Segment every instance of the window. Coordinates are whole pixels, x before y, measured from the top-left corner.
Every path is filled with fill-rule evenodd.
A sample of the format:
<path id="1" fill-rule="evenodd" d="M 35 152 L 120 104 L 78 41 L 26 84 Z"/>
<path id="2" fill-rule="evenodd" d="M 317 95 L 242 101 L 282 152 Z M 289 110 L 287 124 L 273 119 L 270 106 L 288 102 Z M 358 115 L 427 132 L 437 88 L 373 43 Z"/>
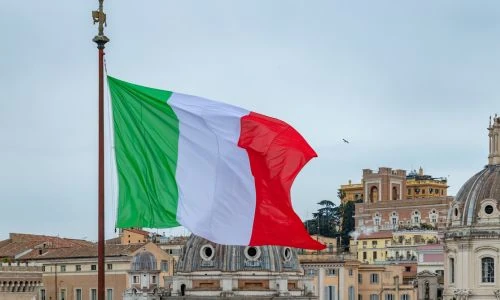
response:
<path id="1" fill-rule="evenodd" d="M 366 248 L 367 246 L 367 241 L 363 241 L 363 248 Z"/>
<path id="2" fill-rule="evenodd" d="M 155 284 L 156 284 L 156 276 L 153 275 L 152 278 L 152 283 Z"/>
<path id="3" fill-rule="evenodd" d="M 107 264 L 107 270 L 112 270 L 113 268 L 112 269 L 113 265 L 111 264 Z"/>
<path id="4" fill-rule="evenodd" d="M 332 268 L 333 269 L 327 269 L 326 271 L 328 276 L 335 276 L 336 274 L 336 269 Z"/>
<path id="5" fill-rule="evenodd" d="M 325 299 L 333 300 L 338 298 L 336 298 L 337 295 L 336 290 L 336 286 L 326 286 L 325 289 Z"/>
<path id="6" fill-rule="evenodd" d="M 362 300 L 362 298 L 363 300 L 362 295 L 358 294 L 358 300 Z"/>
<path id="7" fill-rule="evenodd" d="M 139 282 L 139 276 L 133 276 L 133 282 L 134 284 L 138 284 Z"/>
<path id="8" fill-rule="evenodd" d="M 94 271 L 98 270 L 97 269 L 97 265 L 93 264 L 91 266 L 91 270 Z"/>
<path id="9" fill-rule="evenodd" d="M 66 300 L 66 291 L 65 289 L 61 289 L 60 292 L 60 298 L 58 299 L 62 300 Z"/>
<path id="10" fill-rule="evenodd" d="M 354 286 L 350 286 L 348 290 L 348 300 L 355 300 L 354 297 Z"/>
<path id="11" fill-rule="evenodd" d="M 366 260 L 367 258 L 367 252 L 363 252 L 363 260 Z"/>
<path id="12" fill-rule="evenodd" d="M 75 299 L 78 300 L 82 300 L 82 290 L 80 289 L 76 289 L 75 292 Z"/>
<path id="13" fill-rule="evenodd" d="M 97 300 L 97 290 L 95 289 L 91 289 L 91 295 L 90 299 L 93 300 Z"/>
<path id="14" fill-rule="evenodd" d="M 405 272 L 411 272 L 411 267 L 409 266 L 405 266 Z"/>
<path id="15" fill-rule="evenodd" d="M 375 218 L 375 225 L 378 226 L 380 225 L 380 218 Z"/>
<path id="16" fill-rule="evenodd" d="M 168 261 L 161 261 L 161 271 L 164 272 L 168 272 Z"/>
<path id="17" fill-rule="evenodd" d="M 377 273 L 374 273 L 370 274 L 370 282 L 371 284 L 375 284 L 378 283 L 378 275 Z"/>
<path id="18" fill-rule="evenodd" d="M 362 279 L 362 274 L 358 274 L 358 283 L 360 283 L 361 284 L 363 280 Z"/>
<path id="19" fill-rule="evenodd" d="M 450 283 L 454 283 L 455 267 L 454 258 L 450 258 L 449 260 L 450 270 L 449 268 L 450 276 Z"/>
<path id="20" fill-rule="evenodd" d="M 371 294 L 370 296 L 370 300 L 379 300 L 379 296 L 376 294 Z"/>
<path id="21" fill-rule="evenodd" d="M 66 272 L 66 266 L 65 265 L 61 265 L 60 268 L 60 272 Z"/>
<path id="22" fill-rule="evenodd" d="M 386 294 L 385 296 L 385 300 L 395 300 L 394 297 L 394 295 L 392 294 Z"/>
<path id="23" fill-rule="evenodd" d="M 377 258 L 377 253 L 375 250 L 373 253 L 373 260 L 376 260 Z"/>
<path id="24" fill-rule="evenodd" d="M 350 268 L 348 272 L 349 274 L 349 276 L 353 276 L 353 269 Z"/>
<path id="25" fill-rule="evenodd" d="M 378 241 L 372 241 L 372 247 L 375 248 L 376 248 L 378 243 L 376 242 Z"/>
<path id="26" fill-rule="evenodd" d="M 113 290 L 111 289 L 107 289 L 106 300 L 112 300 L 113 298 Z"/>
<path id="27" fill-rule="evenodd" d="M 392 225 L 397 225 L 397 218 L 396 217 L 392 217 L 391 219 Z"/>
<path id="28" fill-rule="evenodd" d="M 410 300 L 410 295 L 408 294 L 402 294 L 400 298 L 400 300 Z"/>
<path id="29" fill-rule="evenodd" d="M 45 289 L 41 289 L 40 292 L 40 300 L 46 300 L 46 293 Z"/>
<path id="30" fill-rule="evenodd" d="M 493 283 L 494 281 L 494 259 L 491 257 L 485 257 L 481 259 L 481 266 L 482 270 L 481 275 L 482 273 L 482 282 L 485 283 Z"/>
<path id="31" fill-rule="evenodd" d="M 76 266 L 76 270 L 77 272 L 81 271 L 81 265 L 76 265 L 75 268 Z"/>
<path id="32" fill-rule="evenodd" d="M 42 266 L 42 272 L 45 272 L 45 266 Z"/>

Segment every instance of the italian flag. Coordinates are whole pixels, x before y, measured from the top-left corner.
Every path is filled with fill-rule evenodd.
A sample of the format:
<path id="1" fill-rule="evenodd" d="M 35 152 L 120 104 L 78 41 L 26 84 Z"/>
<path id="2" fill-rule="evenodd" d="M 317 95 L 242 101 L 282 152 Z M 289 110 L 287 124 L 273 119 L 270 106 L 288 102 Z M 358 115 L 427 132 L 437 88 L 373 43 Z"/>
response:
<path id="1" fill-rule="evenodd" d="M 241 245 L 276 245 L 312 249 L 324 249 L 323 245 L 312 239 L 292 207 L 290 195 L 291 186 L 297 174 L 308 161 L 317 155 L 300 134 L 289 125 L 282 121 L 230 105 L 193 96 L 131 84 L 108 76 L 112 104 L 116 165 L 118 173 L 118 202 L 117 227 L 122 228 L 136 227 L 165 228 L 182 225 L 194 234 L 220 244 Z"/>

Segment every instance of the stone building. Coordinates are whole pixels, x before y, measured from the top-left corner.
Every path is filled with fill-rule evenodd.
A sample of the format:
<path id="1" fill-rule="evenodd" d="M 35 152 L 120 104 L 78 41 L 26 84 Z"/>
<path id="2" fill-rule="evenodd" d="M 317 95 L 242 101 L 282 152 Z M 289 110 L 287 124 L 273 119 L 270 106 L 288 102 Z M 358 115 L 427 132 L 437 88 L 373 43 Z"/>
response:
<path id="1" fill-rule="evenodd" d="M 358 270 L 360 263 L 355 256 L 347 254 L 323 253 L 316 254 L 314 253 L 305 253 L 298 256 L 306 275 L 312 277 L 313 281 L 313 289 L 320 299 L 336 300 L 339 299 L 358 299 Z"/>
<path id="2" fill-rule="evenodd" d="M 445 270 L 444 293 L 445 299 L 453 299 L 457 300 L 476 299 L 486 300 L 491 299 L 500 299 L 500 281 L 498 277 L 499 270 L 500 234 L 500 118 L 495 115 L 493 123 L 488 126 L 489 148 L 488 164 L 480 171 L 474 175 L 462 186 L 453 202 L 448 214 L 448 220 L 445 235 Z"/>
<path id="3" fill-rule="evenodd" d="M 415 188 L 407 188 L 410 183 L 404 170 L 393 170 L 390 168 L 379 168 L 379 171 L 376 173 L 368 169 L 363 170 L 363 187 L 362 202 L 356 203 L 355 210 L 355 215 L 356 229 L 361 232 L 368 229 L 373 231 L 386 230 L 411 229 L 423 227 L 428 228 L 443 228 L 445 224 L 447 213 L 452 197 L 445 196 L 447 186 L 445 182 L 440 179 L 431 179 L 419 183 L 419 196 L 417 200 L 407 192 L 416 193 Z"/>
<path id="4" fill-rule="evenodd" d="M 170 299 L 217 299 L 227 297 L 235 299 L 249 298 L 258 299 L 317 299 L 312 284 L 312 279 L 304 275 L 295 250 L 289 247 L 267 246 L 250 247 L 222 245 L 211 242 L 195 235 L 191 235 L 183 249 L 183 252 L 178 262 L 176 271 L 174 275 L 165 279 L 165 284 Z"/>
<path id="5" fill-rule="evenodd" d="M 425 174 L 421 167 L 419 171 L 413 170 L 406 174 L 405 170 L 382 167 L 376 172 L 369 169 L 363 170 L 361 183 L 352 183 L 350 179 L 348 183 L 340 186 L 340 190 L 344 192 L 343 202 L 350 201 L 361 201 L 371 203 L 384 200 L 392 200 L 413 199 L 439 197 L 443 197 L 447 196 L 447 179 L 442 177 L 438 178 Z"/>
<path id="6" fill-rule="evenodd" d="M 39 299 L 40 290 L 43 286 L 42 281 L 42 267 L 32 263 L 14 264 L 8 262 L 0 264 L 0 299 L 5 300 L 32 300 Z"/>

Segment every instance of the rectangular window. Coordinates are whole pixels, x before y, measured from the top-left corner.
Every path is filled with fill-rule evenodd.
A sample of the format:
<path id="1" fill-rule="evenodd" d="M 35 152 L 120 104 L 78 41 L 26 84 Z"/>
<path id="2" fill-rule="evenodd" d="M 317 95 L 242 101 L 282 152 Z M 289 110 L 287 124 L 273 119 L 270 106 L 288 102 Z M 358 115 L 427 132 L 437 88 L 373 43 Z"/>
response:
<path id="1" fill-rule="evenodd" d="M 334 286 L 326 286 L 325 289 L 325 299 L 332 300 L 336 300 L 337 293 L 336 292 L 336 287 Z"/>
<path id="2" fill-rule="evenodd" d="M 367 246 L 367 241 L 363 241 L 362 246 L 363 244 L 363 248 L 366 248 Z"/>
<path id="3" fill-rule="evenodd" d="M 93 300 L 97 300 L 97 290 L 95 289 L 91 289 L 91 295 L 90 299 Z"/>
<path id="4" fill-rule="evenodd" d="M 60 268 L 60 272 L 66 272 L 66 266 L 65 265 L 61 265 Z"/>
<path id="5" fill-rule="evenodd" d="M 376 248 L 378 243 L 376 242 L 378 241 L 372 241 L 372 247 L 375 248 Z"/>
<path id="6" fill-rule="evenodd" d="M 353 276 L 353 269 L 349 269 L 349 276 Z"/>
<path id="7" fill-rule="evenodd" d="M 47 300 L 46 297 L 46 293 L 45 289 L 41 289 L 40 292 L 40 300 Z"/>
<path id="8" fill-rule="evenodd" d="M 332 268 L 333 269 L 327 269 L 326 271 L 328 276 L 335 276 L 336 274 L 336 269 Z"/>
<path id="9" fill-rule="evenodd" d="M 449 261 L 450 267 L 449 265 L 450 269 L 450 283 L 454 283 L 455 269 L 455 267 L 454 258 L 450 258 Z"/>
<path id="10" fill-rule="evenodd" d="M 491 257 L 486 257 L 481 259 L 482 277 L 482 282 L 485 283 L 494 283 L 494 259 Z"/>
<path id="11" fill-rule="evenodd" d="M 361 284 L 363 280 L 362 279 L 362 274 L 358 274 L 358 283 L 360 283 Z"/>
<path id="12" fill-rule="evenodd" d="M 362 298 L 363 300 L 362 295 L 358 294 L 358 300 L 362 300 Z"/>
<path id="13" fill-rule="evenodd" d="M 352 286 L 350 286 L 348 290 L 348 300 L 355 300 L 354 297 L 355 297 L 354 292 L 354 287 Z"/>
<path id="14" fill-rule="evenodd" d="M 76 271 L 79 272 L 81 271 L 81 265 L 76 265 Z"/>
<path id="15" fill-rule="evenodd" d="M 378 278 L 378 274 L 377 273 L 373 273 L 371 274 L 370 275 L 370 283 L 373 284 L 377 284 L 379 280 Z"/>
<path id="16" fill-rule="evenodd" d="M 373 259 L 376 260 L 377 258 L 377 253 L 375 250 L 373 253 Z"/>
<path id="17" fill-rule="evenodd" d="M 394 295 L 392 294 L 386 294 L 385 296 L 385 300 L 395 300 L 394 297 Z"/>
<path id="18" fill-rule="evenodd" d="M 107 289 L 107 293 L 106 300 L 113 300 L 113 290 L 111 289 Z"/>
<path id="19" fill-rule="evenodd" d="M 168 272 L 168 261 L 161 261 L 161 271 L 164 272 Z"/>
<path id="20" fill-rule="evenodd" d="M 80 289 L 76 289 L 75 292 L 75 300 L 82 300 L 82 290 Z"/>
<path id="21" fill-rule="evenodd" d="M 367 258 L 367 252 L 363 252 L 363 260 L 366 260 Z"/>
<path id="22" fill-rule="evenodd" d="M 401 296 L 400 300 L 410 300 L 410 295 L 406 294 L 405 294 L 401 295 Z"/>
<path id="23" fill-rule="evenodd" d="M 110 264 L 107 264 L 107 270 L 112 270 L 112 266 L 114 265 Z"/>
<path id="24" fill-rule="evenodd" d="M 138 284 L 139 282 L 139 277 L 137 276 L 133 276 L 133 282 L 134 284 Z"/>
<path id="25" fill-rule="evenodd" d="M 152 278 L 152 284 L 156 284 L 156 276 L 153 275 Z"/>
<path id="26" fill-rule="evenodd" d="M 66 300 L 66 291 L 65 289 L 61 289 L 60 292 L 60 300 Z"/>
<path id="27" fill-rule="evenodd" d="M 94 271 L 98 270 L 97 269 L 97 265 L 93 264 L 91 266 L 91 270 Z"/>
<path id="28" fill-rule="evenodd" d="M 379 296 L 376 294 L 371 294 L 370 296 L 370 300 L 379 300 Z"/>
<path id="29" fill-rule="evenodd" d="M 45 266 L 42 266 L 42 272 L 45 272 Z"/>

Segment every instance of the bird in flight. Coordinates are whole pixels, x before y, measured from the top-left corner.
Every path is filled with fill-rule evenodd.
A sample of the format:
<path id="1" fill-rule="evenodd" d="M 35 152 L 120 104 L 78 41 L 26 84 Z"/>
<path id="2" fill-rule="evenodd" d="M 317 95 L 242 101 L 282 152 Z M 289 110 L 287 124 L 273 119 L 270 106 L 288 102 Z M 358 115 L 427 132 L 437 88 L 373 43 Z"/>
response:
<path id="1" fill-rule="evenodd" d="M 343 138 L 343 140 L 342 138 L 343 142 L 347 143 L 348 145 L 349 141 Z"/>

